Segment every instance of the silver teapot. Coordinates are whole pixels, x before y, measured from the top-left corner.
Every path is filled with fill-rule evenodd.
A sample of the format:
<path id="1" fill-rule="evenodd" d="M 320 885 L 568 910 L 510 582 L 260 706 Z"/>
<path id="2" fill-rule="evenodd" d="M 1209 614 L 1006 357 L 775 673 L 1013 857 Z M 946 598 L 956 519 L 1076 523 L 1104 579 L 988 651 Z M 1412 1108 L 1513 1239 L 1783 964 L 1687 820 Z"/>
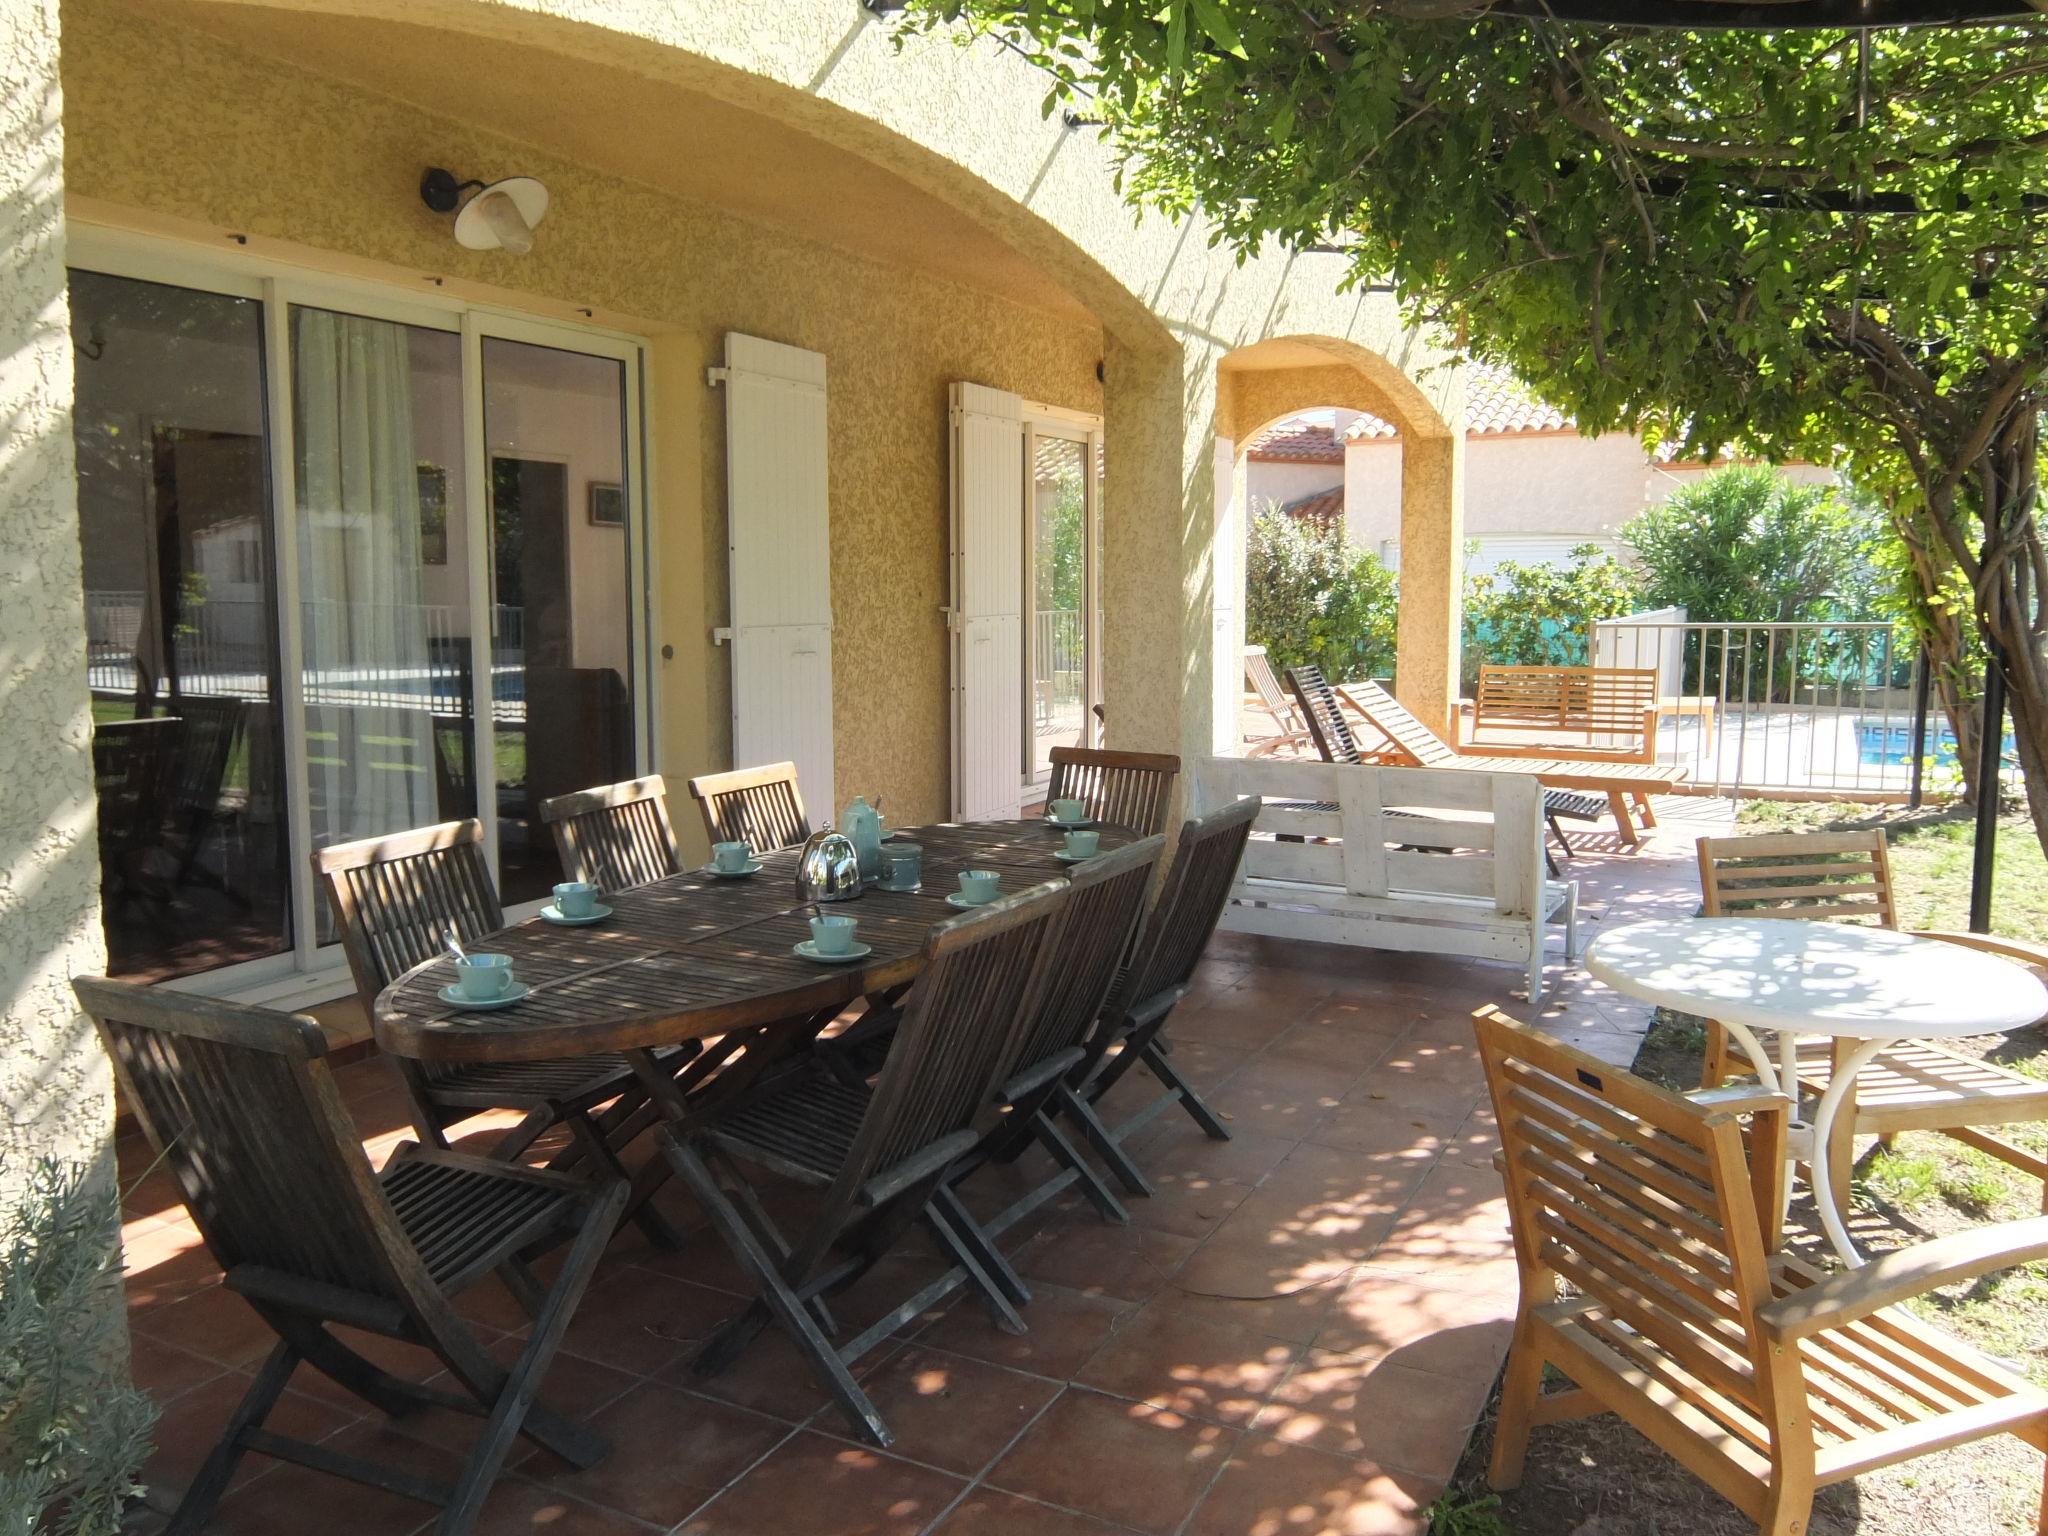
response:
<path id="1" fill-rule="evenodd" d="M 799 900 L 808 903 L 836 902 L 854 899 L 861 895 L 863 887 L 858 855 L 853 841 L 845 835 L 827 828 L 814 833 L 808 838 L 799 857 L 794 887 Z"/>

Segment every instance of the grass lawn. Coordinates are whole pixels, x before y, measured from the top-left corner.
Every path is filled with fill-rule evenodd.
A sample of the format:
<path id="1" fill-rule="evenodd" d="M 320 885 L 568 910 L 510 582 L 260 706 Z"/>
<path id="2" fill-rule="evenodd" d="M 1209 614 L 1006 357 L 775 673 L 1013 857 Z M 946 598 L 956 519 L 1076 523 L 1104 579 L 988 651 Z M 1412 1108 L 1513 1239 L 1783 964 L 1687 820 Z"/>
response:
<path id="1" fill-rule="evenodd" d="M 1755 1526 L 1611 1415 L 1538 1430 L 1522 1488 L 1497 1500 L 1484 1491 L 1484 1459 L 1491 1447 L 1491 1410 L 1467 1450 L 1451 1491 L 1432 1513 L 1431 1536 L 1744 1536 Z M 2041 1491 L 2042 1459 L 2006 1436 L 1886 1470 L 1824 1492 L 1815 1507 L 1810 1536 L 2017 1536 L 2034 1531 Z M 1982 1153 L 1935 1133 L 1908 1133 L 1887 1150 L 1861 1139 L 1850 1225 L 1864 1251 L 1874 1254 L 1970 1227 L 2040 1215 L 2043 1186 Z M 1739 831 L 1842 830 L 1882 825 L 1887 833 L 1900 922 L 1905 928 L 1965 928 L 1974 821 L 1955 810 L 1904 811 L 1858 805 L 1751 802 L 1738 813 Z M 2048 1264 L 2036 1263 L 1933 1293 L 1908 1305 L 1946 1330 L 2015 1366 L 2048 1389 Z M 2028 820 L 2009 816 L 2001 824 L 1992 921 L 1997 932 L 2038 940 L 2048 936 L 2048 865 Z M 1678 1090 L 1697 1087 L 1705 1039 L 1704 1021 L 1664 1013 L 1643 1041 L 1635 1071 Z M 2048 1032 L 2038 1026 L 1958 1044 L 2016 1070 L 2048 1079 Z M 1788 1239 L 1823 1263 L 1832 1261 L 1809 1200 L 1795 1201 Z M 2033 1152 L 2048 1152 L 2048 1126 L 2037 1124 L 2000 1128 L 1995 1134 Z"/>

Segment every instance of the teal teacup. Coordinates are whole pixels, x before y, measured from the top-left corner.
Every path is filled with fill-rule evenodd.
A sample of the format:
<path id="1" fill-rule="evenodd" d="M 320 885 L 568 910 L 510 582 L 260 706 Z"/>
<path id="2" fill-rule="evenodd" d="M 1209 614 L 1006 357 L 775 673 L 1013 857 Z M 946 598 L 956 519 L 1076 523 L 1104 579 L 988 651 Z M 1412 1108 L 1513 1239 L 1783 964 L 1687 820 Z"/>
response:
<path id="1" fill-rule="evenodd" d="M 1086 806 L 1082 800 L 1071 798 L 1061 798 L 1051 801 L 1051 808 L 1054 819 L 1063 822 L 1078 822 L 1086 819 Z"/>
<path id="2" fill-rule="evenodd" d="M 565 918 L 584 918 L 592 915 L 599 890 L 595 885 L 587 882 L 574 881 L 556 884 L 553 889 L 554 904 L 558 913 Z"/>
<path id="3" fill-rule="evenodd" d="M 854 945 L 857 919 L 846 916 L 828 914 L 812 918 L 809 924 L 814 950 L 821 955 L 842 955 L 848 953 Z"/>
<path id="4" fill-rule="evenodd" d="M 960 873 L 958 880 L 962 899 L 970 905 L 981 905 L 995 900 L 999 894 L 1001 877 L 998 872 L 983 870 L 968 870 Z"/>
<path id="5" fill-rule="evenodd" d="M 715 867 L 722 872 L 737 873 L 745 870 L 750 861 L 750 845 L 744 841 L 726 841 L 714 844 L 712 850 Z"/>
<path id="6" fill-rule="evenodd" d="M 510 990 L 513 981 L 511 956 L 498 953 L 471 952 L 456 961 L 458 991 L 464 998 L 474 1001 L 489 1001 L 502 996 Z"/>
<path id="7" fill-rule="evenodd" d="M 1095 857 L 1099 850 L 1100 832 L 1092 829 L 1075 829 L 1067 832 L 1065 842 L 1065 851 L 1071 857 L 1078 859 L 1087 859 Z"/>

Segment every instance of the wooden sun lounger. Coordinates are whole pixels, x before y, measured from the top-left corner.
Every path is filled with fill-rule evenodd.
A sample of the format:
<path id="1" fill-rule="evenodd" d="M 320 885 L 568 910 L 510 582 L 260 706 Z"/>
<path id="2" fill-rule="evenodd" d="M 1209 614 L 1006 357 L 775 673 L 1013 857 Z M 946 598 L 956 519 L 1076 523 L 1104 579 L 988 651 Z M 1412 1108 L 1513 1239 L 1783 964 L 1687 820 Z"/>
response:
<path id="1" fill-rule="evenodd" d="M 1376 683 L 1369 681 L 1333 689 L 1417 766 L 1484 772 L 1534 773 L 1545 787 L 1605 794 L 1623 842 L 1633 846 L 1643 842 L 1643 829 L 1657 826 L 1650 795 L 1675 790 L 1687 773 L 1677 766 L 1576 761 L 1568 757 L 1537 758 L 1463 753 L 1449 745 Z M 1311 711 L 1312 727 L 1318 712 Z"/>

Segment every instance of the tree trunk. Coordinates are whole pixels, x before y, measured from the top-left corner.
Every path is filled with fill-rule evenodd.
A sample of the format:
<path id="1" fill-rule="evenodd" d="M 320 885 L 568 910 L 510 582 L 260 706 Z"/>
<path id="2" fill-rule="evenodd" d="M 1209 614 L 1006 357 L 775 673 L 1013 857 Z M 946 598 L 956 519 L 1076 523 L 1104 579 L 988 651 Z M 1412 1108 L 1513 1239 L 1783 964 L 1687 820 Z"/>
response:
<path id="1" fill-rule="evenodd" d="M 1977 789 L 1982 708 L 1964 620 L 1956 606 L 1941 599 L 1953 569 L 1930 530 L 1919 525 L 1917 518 L 1925 516 L 1924 510 L 1901 511 L 1894 507 L 1890 518 L 1894 531 L 1909 554 L 1914 579 L 1913 626 L 1931 672 L 1935 697 L 1958 743 L 1958 767 L 1963 780 L 1963 802 L 1974 805 Z"/>

